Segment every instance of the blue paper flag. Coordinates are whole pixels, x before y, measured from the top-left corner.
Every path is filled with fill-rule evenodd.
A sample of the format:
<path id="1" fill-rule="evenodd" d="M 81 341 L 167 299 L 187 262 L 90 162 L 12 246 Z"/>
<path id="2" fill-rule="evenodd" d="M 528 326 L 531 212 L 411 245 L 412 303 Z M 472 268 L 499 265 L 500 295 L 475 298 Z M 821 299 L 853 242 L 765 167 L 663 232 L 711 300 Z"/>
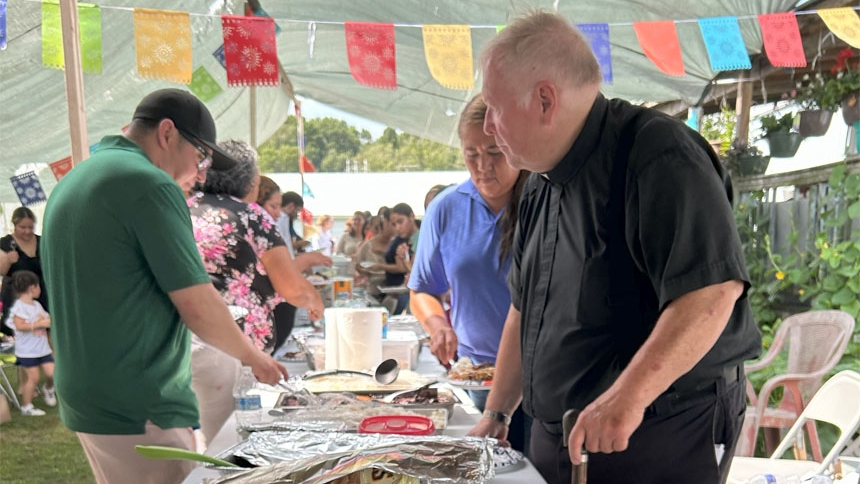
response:
<path id="1" fill-rule="evenodd" d="M 603 76 L 604 83 L 612 84 L 613 80 L 609 34 L 609 25 L 606 23 L 582 23 L 575 25 L 586 38 L 589 42 L 593 52 L 598 60 Z"/>
<path id="2" fill-rule="evenodd" d="M 302 186 L 303 193 L 302 195 L 304 199 L 304 197 L 315 198 L 315 197 L 309 186 L 306 182 L 303 182 L 303 188 Z"/>
<path id="3" fill-rule="evenodd" d="M 226 63 L 224 49 L 224 45 L 222 44 L 219 48 L 214 51 L 212 55 L 214 56 L 226 71 Z"/>
<path id="4" fill-rule="evenodd" d="M 31 171 L 23 174 L 11 177 L 10 180 L 22 205 L 28 206 L 47 201 L 46 197 L 39 180 L 35 172 Z"/>
<path id="5" fill-rule="evenodd" d="M 7 0 L 0 0 L 0 50 L 5 50 L 7 46 L 6 14 Z"/>
<path id="6" fill-rule="evenodd" d="M 711 70 L 716 71 L 751 69 L 751 63 L 740 30 L 737 17 L 716 17 L 697 19 L 708 54 L 711 66 Z"/>

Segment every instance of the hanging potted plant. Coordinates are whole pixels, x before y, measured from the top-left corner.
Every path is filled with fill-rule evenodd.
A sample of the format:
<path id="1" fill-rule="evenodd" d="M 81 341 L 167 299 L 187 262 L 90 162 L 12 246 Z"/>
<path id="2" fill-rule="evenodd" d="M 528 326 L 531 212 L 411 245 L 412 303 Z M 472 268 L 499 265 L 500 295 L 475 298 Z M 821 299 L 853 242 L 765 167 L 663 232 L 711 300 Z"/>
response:
<path id="1" fill-rule="evenodd" d="M 851 48 L 847 48 L 840 51 L 837 56 L 836 63 L 831 70 L 832 77 L 825 79 L 821 101 L 822 107 L 841 105 L 843 118 L 846 124 L 850 126 L 856 121 L 860 120 L 860 67 L 857 62 L 850 62 L 854 54 Z"/>
<path id="2" fill-rule="evenodd" d="M 790 96 L 784 94 L 783 98 L 788 98 L 796 103 L 800 108 L 799 116 L 798 131 L 803 138 L 823 136 L 829 128 L 836 106 L 823 107 L 821 101 L 824 94 L 825 77 L 819 72 L 812 76 L 806 73 L 796 85 L 796 89 L 792 91 Z"/>
<path id="3" fill-rule="evenodd" d="M 796 153 L 803 139 L 801 135 L 794 131 L 795 119 L 794 113 L 787 113 L 778 118 L 775 114 L 769 114 L 759 118 L 761 125 L 763 138 L 767 140 L 770 148 L 770 155 L 773 157 L 793 157 Z"/>
<path id="4" fill-rule="evenodd" d="M 765 156 L 758 147 L 750 145 L 736 138 L 731 144 L 725 154 L 724 163 L 729 171 L 736 174 L 741 177 L 755 176 L 764 174 L 769 164 L 770 156 Z"/>

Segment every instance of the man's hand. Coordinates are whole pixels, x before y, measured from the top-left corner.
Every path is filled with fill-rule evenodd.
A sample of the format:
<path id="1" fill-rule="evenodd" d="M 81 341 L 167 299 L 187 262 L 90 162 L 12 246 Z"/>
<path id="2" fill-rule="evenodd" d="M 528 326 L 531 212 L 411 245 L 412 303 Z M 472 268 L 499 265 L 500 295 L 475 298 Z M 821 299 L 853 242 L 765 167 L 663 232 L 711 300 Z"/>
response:
<path id="1" fill-rule="evenodd" d="M 446 325 L 439 328 L 431 334 L 430 347 L 431 353 L 439 359 L 443 364 L 455 358 L 458 345 L 458 339 L 452 327 Z"/>
<path id="2" fill-rule="evenodd" d="M 510 443 L 506 440 L 509 430 L 509 428 L 501 422 L 486 418 L 481 418 L 475 426 L 467 432 L 467 436 L 487 437 L 496 438 L 502 446 L 509 447 Z"/>
<path id="3" fill-rule="evenodd" d="M 599 452 L 604 453 L 620 452 L 627 449 L 629 438 L 642 422 L 645 409 L 635 405 L 631 401 L 610 388 L 582 411 L 579 416 L 569 438 L 569 450 L 571 462 L 576 465 L 580 464 L 581 458 L 581 450 L 583 446 L 590 452 L 595 453 Z"/>
<path id="4" fill-rule="evenodd" d="M 270 356 L 260 351 L 257 351 L 251 355 L 247 361 L 243 360 L 242 363 L 245 366 L 251 366 L 254 374 L 258 381 L 271 385 L 275 385 L 282 379 L 288 378 L 288 373 L 284 365 L 277 362 Z"/>

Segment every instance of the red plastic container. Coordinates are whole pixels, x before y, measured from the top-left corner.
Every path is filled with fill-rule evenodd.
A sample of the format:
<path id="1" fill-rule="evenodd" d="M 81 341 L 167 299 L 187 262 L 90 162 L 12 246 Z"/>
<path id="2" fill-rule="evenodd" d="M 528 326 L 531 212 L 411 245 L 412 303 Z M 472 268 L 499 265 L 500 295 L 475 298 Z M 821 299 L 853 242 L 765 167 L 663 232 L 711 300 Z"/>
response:
<path id="1" fill-rule="evenodd" d="M 389 434 L 412 435 L 432 435 L 435 431 L 435 427 L 431 419 L 425 416 L 413 415 L 378 415 L 364 418 L 361 422 L 358 429 L 360 433 L 374 433 Z"/>

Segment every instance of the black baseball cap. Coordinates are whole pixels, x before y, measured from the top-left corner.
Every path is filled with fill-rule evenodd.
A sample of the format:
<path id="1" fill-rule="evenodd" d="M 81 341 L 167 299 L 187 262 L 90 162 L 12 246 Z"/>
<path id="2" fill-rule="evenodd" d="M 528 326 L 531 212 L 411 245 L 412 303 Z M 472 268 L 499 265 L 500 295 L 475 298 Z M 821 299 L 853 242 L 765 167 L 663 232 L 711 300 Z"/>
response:
<path id="1" fill-rule="evenodd" d="M 216 145 L 216 127 L 213 117 L 204 103 L 187 91 L 172 88 L 154 91 L 143 98 L 136 108 L 133 117 L 159 121 L 166 118 L 171 119 L 179 131 L 198 140 L 213 151 L 212 164 L 211 168 L 218 171 L 226 171 L 236 166 L 238 162 Z"/>

